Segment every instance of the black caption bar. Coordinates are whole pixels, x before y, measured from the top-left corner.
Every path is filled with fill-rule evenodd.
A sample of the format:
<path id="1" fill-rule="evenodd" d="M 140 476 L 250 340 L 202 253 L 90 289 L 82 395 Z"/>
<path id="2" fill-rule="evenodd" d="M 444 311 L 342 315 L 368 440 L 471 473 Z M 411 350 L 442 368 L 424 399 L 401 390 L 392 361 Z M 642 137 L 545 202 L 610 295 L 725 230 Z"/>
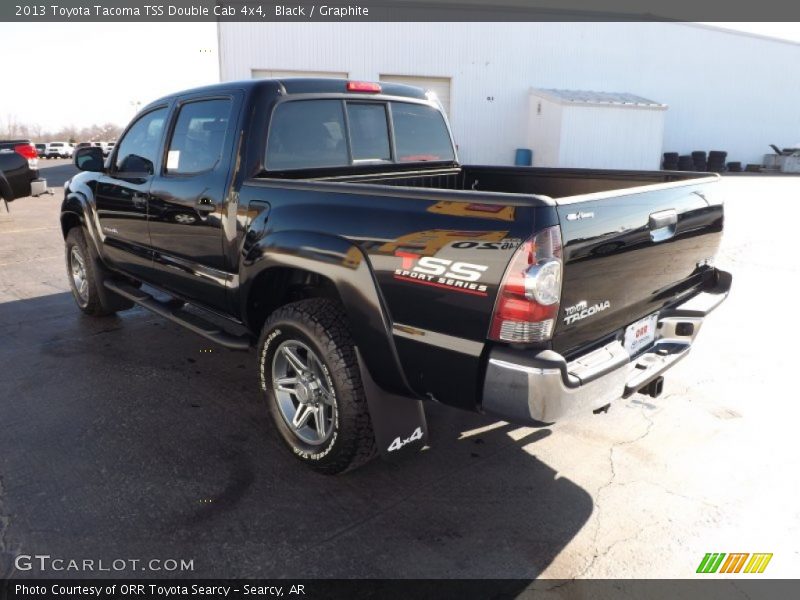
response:
<path id="1" fill-rule="evenodd" d="M 371 22 L 522 21 L 650 21 L 668 20 L 712 22 L 745 22 L 800 21 L 800 3 L 783 0 L 760 0 L 756 2 L 741 0 L 565 0 L 501 0 L 496 3 L 486 0 L 355 0 L 351 2 L 291 2 L 247 0 L 172 0 L 166 4 L 154 0 L 42 0 L 27 2 L 16 0 L 3 0 L 0 4 L 0 21 L 15 22 L 123 22 L 190 21 L 313 22 L 359 21 Z"/>
<path id="2" fill-rule="evenodd" d="M 345 599 L 401 600 L 414 599 L 447 600 L 509 599 L 579 597 L 649 599 L 748 597 L 769 600 L 773 598 L 797 598 L 800 593 L 800 580 L 702 579 L 687 580 L 541 580 L 519 579 L 485 580 L 190 580 L 8 580 L 0 583 L 0 598 L 11 600 L 61 600 L 66 599 L 128 600 L 138 598 L 144 600 L 196 600 L 203 598 L 237 600 L 281 598 L 290 600 Z"/>

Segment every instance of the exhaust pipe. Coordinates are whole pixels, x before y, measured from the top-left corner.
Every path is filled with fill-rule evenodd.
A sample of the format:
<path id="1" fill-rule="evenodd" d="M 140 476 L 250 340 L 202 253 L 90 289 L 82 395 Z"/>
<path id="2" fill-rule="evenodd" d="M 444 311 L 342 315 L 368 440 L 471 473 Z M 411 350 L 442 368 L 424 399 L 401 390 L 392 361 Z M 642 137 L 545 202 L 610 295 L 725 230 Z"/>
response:
<path id="1" fill-rule="evenodd" d="M 640 389 L 639 393 L 646 395 L 648 395 L 653 398 L 657 398 L 663 393 L 664 378 L 663 376 L 659 376 L 648 384 L 648 385 Z"/>

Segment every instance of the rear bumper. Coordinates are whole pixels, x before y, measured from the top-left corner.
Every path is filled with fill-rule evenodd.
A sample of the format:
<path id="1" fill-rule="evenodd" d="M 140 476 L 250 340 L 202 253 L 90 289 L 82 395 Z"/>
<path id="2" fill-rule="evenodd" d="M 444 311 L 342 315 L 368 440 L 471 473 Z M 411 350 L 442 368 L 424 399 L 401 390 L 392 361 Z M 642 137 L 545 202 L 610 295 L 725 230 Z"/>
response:
<path id="1" fill-rule="evenodd" d="M 513 421 L 539 425 L 553 422 L 573 414 L 597 409 L 620 397 L 627 397 L 644 388 L 688 354 L 706 316 L 719 306 L 726 298 L 730 289 L 732 278 L 728 272 L 717 271 L 717 283 L 713 288 L 702 292 L 680 306 L 660 311 L 655 344 L 645 352 L 632 358 L 624 348 L 621 341 L 617 340 L 568 362 L 558 353 L 548 350 L 530 356 L 509 348 L 496 348 L 490 353 L 484 384 L 482 405 L 485 412 Z"/>

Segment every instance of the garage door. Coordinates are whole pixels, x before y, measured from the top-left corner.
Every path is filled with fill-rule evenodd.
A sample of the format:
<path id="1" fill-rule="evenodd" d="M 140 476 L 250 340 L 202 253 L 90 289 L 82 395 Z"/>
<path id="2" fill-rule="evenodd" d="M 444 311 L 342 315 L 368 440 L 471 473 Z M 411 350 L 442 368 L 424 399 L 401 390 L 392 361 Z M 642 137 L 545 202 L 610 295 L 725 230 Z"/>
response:
<path id="1" fill-rule="evenodd" d="M 386 82 L 399 83 L 418 87 L 435 92 L 443 106 L 445 110 L 446 114 L 450 115 L 450 92 L 451 82 L 450 78 L 442 78 L 419 76 L 380 75 L 380 80 Z"/>
<path id="2" fill-rule="evenodd" d="M 278 70 L 252 69 L 252 79 L 273 78 L 306 77 L 313 78 L 333 78 L 348 79 L 348 73 L 344 72 L 318 71 L 286 70 Z"/>

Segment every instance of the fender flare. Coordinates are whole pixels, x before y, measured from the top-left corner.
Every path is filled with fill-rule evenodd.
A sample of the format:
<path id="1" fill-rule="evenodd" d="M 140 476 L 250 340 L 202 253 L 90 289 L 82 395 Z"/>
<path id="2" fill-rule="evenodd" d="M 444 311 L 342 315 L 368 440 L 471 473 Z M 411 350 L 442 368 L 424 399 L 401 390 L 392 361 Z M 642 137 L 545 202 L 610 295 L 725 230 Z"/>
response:
<path id="1" fill-rule="evenodd" d="M 247 246 L 240 273 L 240 314 L 246 315 L 248 298 L 257 276 L 272 268 L 295 268 L 318 274 L 332 281 L 338 293 L 350 323 L 355 344 L 360 350 L 364 365 L 377 385 L 385 391 L 401 396 L 416 397 L 405 377 L 394 342 L 387 309 L 368 259 L 359 247 L 343 237 L 320 233 L 301 231 L 284 231 L 272 233 L 267 232 L 261 239 Z"/>
<path id="2" fill-rule="evenodd" d="M 87 241 L 90 243 L 90 248 L 98 259 L 102 261 L 102 240 L 98 234 L 93 207 L 87 195 L 92 193 L 88 188 L 85 190 L 71 190 L 67 195 L 62 203 L 61 210 L 60 221 L 62 229 L 62 233 L 66 238 L 66 232 L 64 229 L 64 220 L 69 215 L 74 215 L 79 221 L 84 231 L 88 237 Z"/>

